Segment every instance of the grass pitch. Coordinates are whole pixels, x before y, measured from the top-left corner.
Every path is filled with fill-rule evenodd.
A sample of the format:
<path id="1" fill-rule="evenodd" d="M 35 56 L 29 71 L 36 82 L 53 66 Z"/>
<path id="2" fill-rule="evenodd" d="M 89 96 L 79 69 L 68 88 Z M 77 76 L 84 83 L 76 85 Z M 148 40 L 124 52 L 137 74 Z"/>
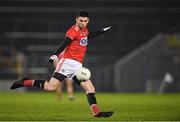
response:
<path id="1" fill-rule="evenodd" d="M 91 116 L 91 111 L 87 102 L 85 94 L 81 93 L 76 93 L 75 95 L 76 97 L 74 101 L 69 101 L 66 97 L 68 96 L 63 95 L 62 99 L 58 100 L 57 94 L 42 92 L 44 93 L 36 93 L 28 92 L 24 93 L 14 92 L 8 93 L 0 93 L 0 121 L 48 121 L 70 121 L 74 120 L 79 121 L 87 120 L 94 121 L 132 121 L 130 120 L 137 121 L 145 121 L 149 120 L 153 121 L 157 120 L 166 121 L 175 121 L 180 120 L 180 94 L 165 94 L 161 95 L 149 94 L 131 94 L 109 93 L 96 93 L 98 103 L 102 111 L 106 111 L 113 110 L 115 114 L 110 118 L 95 118 Z"/>

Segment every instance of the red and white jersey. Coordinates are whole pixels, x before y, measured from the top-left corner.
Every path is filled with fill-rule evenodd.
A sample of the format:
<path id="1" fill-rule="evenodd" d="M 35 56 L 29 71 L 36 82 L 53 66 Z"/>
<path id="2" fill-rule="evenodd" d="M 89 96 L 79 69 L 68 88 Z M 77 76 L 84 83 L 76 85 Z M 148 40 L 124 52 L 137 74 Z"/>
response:
<path id="1" fill-rule="evenodd" d="M 87 47 L 88 41 L 88 37 L 87 39 L 88 33 L 89 33 L 87 28 L 80 29 L 77 25 L 73 25 L 68 31 L 67 30 L 66 37 L 70 38 L 72 41 L 66 48 L 64 54 L 64 56 L 62 57 L 66 58 L 73 59 L 78 61 L 82 63 L 83 63 L 83 61 Z"/>

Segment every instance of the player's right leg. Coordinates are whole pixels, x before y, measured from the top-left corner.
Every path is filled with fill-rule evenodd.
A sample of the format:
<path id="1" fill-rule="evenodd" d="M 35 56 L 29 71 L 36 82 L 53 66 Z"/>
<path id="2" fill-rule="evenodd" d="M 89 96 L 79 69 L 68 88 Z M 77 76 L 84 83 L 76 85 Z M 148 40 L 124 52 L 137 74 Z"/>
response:
<path id="1" fill-rule="evenodd" d="M 35 80 L 37 79 L 33 80 L 28 78 L 24 78 L 14 82 L 13 83 L 11 87 L 11 89 L 14 89 L 22 87 L 35 87 L 43 89 L 47 91 L 55 91 L 59 85 L 67 76 L 66 76 L 59 72 L 59 70 L 60 72 L 64 63 L 64 59 L 63 59 L 59 61 L 56 68 L 55 72 L 53 76 L 50 80 L 51 81 L 43 80 Z"/>
<path id="2" fill-rule="evenodd" d="M 16 81 L 12 83 L 11 88 L 12 90 L 15 89 L 22 87 L 35 87 L 40 88 L 47 91 L 55 91 L 59 85 L 59 84 L 67 77 L 61 74 L 56 72 L 53 77 L 52 77 L 50 81 L 44 80 L 33 80 L 26 77 Z"/>

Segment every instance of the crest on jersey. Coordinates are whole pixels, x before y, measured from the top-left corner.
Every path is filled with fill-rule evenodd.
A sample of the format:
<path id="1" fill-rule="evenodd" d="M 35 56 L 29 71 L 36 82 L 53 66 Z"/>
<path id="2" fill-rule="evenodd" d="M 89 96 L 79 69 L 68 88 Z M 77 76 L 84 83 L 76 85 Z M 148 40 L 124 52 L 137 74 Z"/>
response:
<path id="1" fill-rule="evenodd" d="M 85 38 L 81 38 L 80 43 L 81 46 L 86 46 L 88 44 L 88 40 L 86 36 Z"/>

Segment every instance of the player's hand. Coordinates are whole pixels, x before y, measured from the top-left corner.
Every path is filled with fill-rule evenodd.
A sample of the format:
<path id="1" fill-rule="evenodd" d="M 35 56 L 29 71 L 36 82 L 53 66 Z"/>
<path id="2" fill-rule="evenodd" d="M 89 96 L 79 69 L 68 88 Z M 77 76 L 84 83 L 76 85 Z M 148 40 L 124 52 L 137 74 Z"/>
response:
<path id="1" fill-rule="evenodd" d="M 49 59 L 50 64 L 51 63 L 56 62 L 57 58 L 58 59 L 57 55 L 52 55 Z"/>
<path id="2" fill-rule="evenodd" d="M 111 26 L 109 26 L 101 29 L 103 30 L 101 31 L 105 32 L 111 29 Z"/>

